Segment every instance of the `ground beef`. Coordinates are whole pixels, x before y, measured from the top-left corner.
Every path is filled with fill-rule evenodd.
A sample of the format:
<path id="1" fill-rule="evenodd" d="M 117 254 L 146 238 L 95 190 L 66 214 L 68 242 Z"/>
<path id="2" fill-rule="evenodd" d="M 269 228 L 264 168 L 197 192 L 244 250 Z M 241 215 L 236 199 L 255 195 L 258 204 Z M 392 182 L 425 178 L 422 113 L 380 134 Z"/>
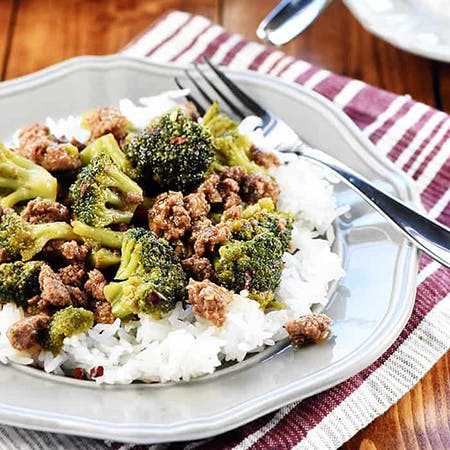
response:
<path id="1" fill-rule="evenodd" d="M 70 216 L 68 208 L 60 203 L 38 197 L 36 199 L 29 201 L 25 209 L 22 211 L 21 215 L 23 219 L 33 224 L 57 222 L 70 222 Z"/>
<path id="2" fill-rule="evenodd" d="M 242 211 L 242 206 L 238 205 L 234 206 L 232 206 L 228 208 L 225 212 L 225 219 L 228 220 L 238 220 Z"/>
<path id="3" fill-rule="evenodd" d="M 216 225 L 209 225 L 203 226 L 195 233 L 195 237 L 194 250 L 195 254 L 200 257 L 206 253 L 214 250 L 215 245 L 219 245 L 222 244 L 230 239 L 232 234 L 232 229 L 229 224 L 224 222 Z"/>
<path id="4" fill-rule="evenodd" d="M 207 279 L 212 279 L 214 275 L 214 270 L 212 265 L 208 258 L 202 257 L 192 256 L 181 261 L 182 265 L 184 269 L 191 278 L 201 281 Z"/>
<path id="5" fill-rule="evenodd" d="M 306 343 L 313 341 L 319 341 L 327 337 L 330 332 L 329 326 L 331 323 L 331 319 L 324 314 L 312 314 L 305 315 L 296 320 L 288 322 L 286 325 L 286 330 L 290 336 L 293 346 L 301 346 Z"/>
<path id="6" fill-rule="evenodd" d="M 158 196 L 153 207 L 149 209 L 148 215 L 149 227 L 152 231 L 168 240 L 175 240 L 184 236 L 191 226 L 191 219 L 184 205 L 184 200 L 181 192 L 169 191 Z"/>
<path id="7" fill-rule="evenodd" d="M 5 249 L 1 248 L 0 249 L 0 263 L 5 263 L 11 261 L 11 257 L 7 251 Z"/>
<path id="8" fill-rule="evenodd" d="M 108 107 L 97 109 L 87 114 L 86 119 L 87 126 L 91 132 L 89 139 L 89 142 L 109 133 L 113 134 L 115 138 L 119 141 L 125 137 L 128 121 L 126 117 L 120 114 L 119 110 L 114 106 L 108 106 Z"/>
<path id="9" fill-rule="evenodd" d="M 88 280 L 84 283 L 84 288 L 89 295 L 96 301 L 106 301 L 106 299 L 103 290 L 107 283 L 107 282 L 103 274 L 98 269 L 94 269 L 88 272 Z"/>
<path id="10" fill-rule="evenodd" d="M 217 188 L 220 181 L 220 177 L 215 173 L 208 178 L 198 187 L 197 191 L 203 193 L 209 203 L 213 204 L 218 203 L 222 203 L 222 198 Z"/>
<path id="11" fill-rule="evenodd" d="M 17 153 L 34 162 L 40 165 L 51 172 L 56 171 L 72 171 L 80 167 L 80 159 L 68 153 L 66 148 L 67 144 L 59 142 L 50 132 L 50 129 L 44 125 L 36 124 L 22 128 L 18 136 L 19 146 Z"/>
<path id="12" fill-rule="evenodd" d="M 111 305 L 106 299 L 103 290 L 107 283 L 107 282 L 102 273 L 99 270 L 95 269 L 88 272 L 88 279 L 85 284 L 84 287 L 86 291 L 94 300 L 94 319 L 96 323 L 103 323 L 110 324 L 114 322 L 115 318 L 112 313 L 111 309 Z"/>
<path id="13" fill-rule="evenodd" d="M 194 314 L 202 316 L 213 323 L 218 327 L 222 326 L 226 318 L 225 306 L 232 300 L 232 293 L 224 288 L 217 285 L 208 280 L 198 281 L 191 280 L 187 286 L 188 294 L 188 303 L 193 305 L 193 310 Z"/>
<path id="14" fill-rule="evenodd" d="M 76 263 L 63 267 L 58 270 L 58 274 L 61 280 L 65 285 L 78 286 L 78 287 L 82 285 L 86 274 L 85 272 L 85 268 L 84 264 L 80 263 Z"/>
<path id="15" fill-rule="evenodd" d="M 66 286 L 66 287 L 70 294 L 73 306 L 77 307 L 81 307 L 87 309 L 90 307 L 89 296 L 82 290 L 78 287 L 68 285 L 70 286 Z"/>
<path id="16" fill-rule="evenodd" d="M 96 302 L 94 309 L 94 320 L 96 323 L 111 324 L 116 320 L 113 314 L 112 315 L 111 304 L 107 301 L 102 302 Z"/>
<path id="17" fill-rule="evenodd" d="M 74 240 L 70 241 L 58 240 L 52 240 L 43 248 L 42 252 L 45 259 L 55 260 L 62 259 L 70 264 L 75 263 L 83 263 L 86 259 L 89 253 L 89 246 L 86 244 L 80 244 Z"/>
<path id="18" fill-rule="evenodd" d="M 245 180 L 242 185 L 242 196 L 248 203 L 252 204 L 256 203 L 259 199 L 269 197 L 276 203 L 278 196 L 279 191 L 278 187 L 273 178 L 268 175 L 258 172 L 253 172 L 247 176 Z"/>
<path id="19" fill-rule="evenodd" d="M 205 194 L 201 192 L 197 192 L 188 195 L 184 197 L 184 206 L 190 216 L 192 221 L 197 221 L 207 216 L 210 211 L 210 206 L 206 198 Z"/>
<path id="20" fill-rule="evenodd" d="M 232 178 L 225 178 L 220 181 L 217 187 L 222 199 L 223 205 L 225 210 L 231 207 L 240 205 L 242 202 L 242 200 L 238 193 L 240 189 L 240 186 L 238 182 Z"/>
<path id="21" fill-rule="evenodd" d="M 275 153 L 268 151 L 261 151 L 253 145 L 250 149 L 250 157 L 255 163 L 264 168 L 268 169 L 272 167 L 277 167 L 281 165 L 281 163 L 278 157 Z"/>
<path id="22" fill-rule="evenodd" d="M 40 332 L 46 328 L 50 321 L 50 316 L 43 314 L 38 314 L 33 316 L 24 318 L 14 323 L 7 331 L 7 336 L 13 348 L 20 351 L 36 352 L 40 350 L 39 340 Z"/>
<path id="23" fill-rule="evenodd" d="M 41 269 L 39 276 L 39 283 L 41 290 L 41 299 L 44 303 L 56 306 L 68 306 L 72 304 L 70 293 L 58 275 L 48 265 L 44 264 Z"/>
<path id="24" fill-rule="evenodd" d="M 228 168 L 227 168 L 223 174 L 221 178 L 225 179 L 229 178 L 235 180 L 239 185 L 244 180 L 247 174 L 247 172 L 245 168 L 241 166 L 232 166 Z"/>

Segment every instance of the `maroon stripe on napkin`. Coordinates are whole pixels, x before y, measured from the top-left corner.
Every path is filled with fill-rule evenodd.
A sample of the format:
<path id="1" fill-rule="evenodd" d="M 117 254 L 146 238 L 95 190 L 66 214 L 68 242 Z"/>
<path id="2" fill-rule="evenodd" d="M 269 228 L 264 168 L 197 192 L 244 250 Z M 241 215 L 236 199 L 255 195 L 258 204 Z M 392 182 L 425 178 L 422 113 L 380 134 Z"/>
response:
<path id="1" fill-rule="evenodd" d="M 227 65 L 231 63 L 231 62 L 239 51 L 248 43 L 244 40 L 240 40 L 228 51 L 220 63 L 220 64 L 225 65 Z"/>
<path id="2" fill-rule="evenodd" d="M 295 78 L 294 82 L 301 84 L 303 84 L 307 82 L 313 75 L 320 71 L 319 67 L 312 66 L 309 68 L 300 74 L 300 75 Z"/>
<path id="3" fill-rule="evenodd" d="M 194 16 L 188 16 L 186 20 L 180 25 L 168 36 L 158 44 L 154 47 L 147 51 L 146 55 L 144 55 L 148 57 L 155 53 L 155 52 L 166 44 L 172 39 L 184 28 L 194 19 Z"/>
<path id="4" fill-rule="evenodd" d="M 397 97 L 396 95 L 388 92 L 379 90 L 370 86 L 366 86 L 348 103 L 344 109 L 344 111 L 358 126 L 362 130 L 373 123 L 381 113 L 383 113 Z"/>
<path id="5" fill-rule="evenodd" d="M 266 48 L 263 50 L 256 56 L 248 67 L 249 70 L 253 70 L 256 71 L 261 65 L 272 53 L 272 51 Z"/>
<path id="6" fill-rule="evenodd" d="M 413 175 L 412 175 L 414 179 L 416 179 L 420 177 L 428 165 L 431 160 L 439 153 L 444 145 L 445 144 L 450 141 L 450 129 L 446 131 L 446 132 L 439 142 L 433 149 L 425 158 Z M 448 188 L 449 184 L 447 184 Z"/>
<path id="7" fill-rule="evenodd" d="M 443 119 L 439 121 L 437 125 L 433 128 L 432 132 L 424 139 L 419 147 L 404 165 L 403 164 L 402 171 L 408 172 L 411 167 L 425 148 L 435 136 L 448 120 L 447 118 L 443 118 Z"/>
<path id="8" fill-rule="evenodd" d="M 415 103 L 411 101 L 407 101 L 406 103 L 402 105 L 398 111 L 391 117 L 387 118 L 384 123 L 371 134 L 369 138 L 375 144 L 380 141 L 380 140 L 401 118 L 407 114 L 414 104 Z"/>
<path id="9" fill-rule="evenodd" d="M 193 37 L 190 43 L 177 54 L 170 59 L 171 63 L 175 61 L 192 48 L 203 34 L 213 27 L 213 25 L 214 24 L 210 23 L 200 31 Z"/>
<path id="10" fill-rule="evenodd" d="M 217 51 L 220 46 L 224 44 L 232 35 L 232 34 L 226 31 L 222 31 L 213 41 L 211 41 L 202 53 L 198 55 L 195 61 L 196 62 L 200 63 L 202 62 L 202 58 L 205 57 L 212 58 Z"/>
<path id="11" fill-rule="evenodd" d="M 351 80 L 351 79 L 345 77 L 337 76 L 333 74 L 323 80 L 315 86 L 314 90 L 329 99 L 332 100 L 342 91 Z"/>
<path id="12" fill-rule="evenodd" d="M 428 109 L 413 126 L 408 129 L 397 144 L 387 155 L 391 160 L 395 162 L 402 153 L 407 147 L 414 139 L 418 133 L 435 114 L 434 110 Z"/>

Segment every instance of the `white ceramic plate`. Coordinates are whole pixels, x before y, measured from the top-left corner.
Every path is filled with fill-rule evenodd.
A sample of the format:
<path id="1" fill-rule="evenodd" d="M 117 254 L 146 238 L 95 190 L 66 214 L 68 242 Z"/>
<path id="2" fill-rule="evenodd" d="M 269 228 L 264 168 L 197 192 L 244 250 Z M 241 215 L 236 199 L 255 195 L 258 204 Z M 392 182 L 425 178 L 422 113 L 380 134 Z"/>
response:
<path id="1" fill-rule="evenodd" d="M 356 17 L 367 30 L 395 46 L 407 51 L 426 57 L 450 63 L 450 0 L 343 0 Z"/>
<path id="2" fill-rule="evenodd" d="M 351 204 L 351 212 L 336 223 L 337 245 L 347 274 L 333 292 L 325 312 L 334 319 L 332 338 L 321 344 L 296 350 L 288 346 L 271 348 L 241 363 L 206 377 L 186 383 L 158 385 L 99 386 L 94 383 L 49 375 L 38 370 L 14 365 L 0 366 L 0 422 L 28 428 L 140 443 L 196 439 L 224 432 L 265 414 L 293 401 L 305 398 L 339 383 L 368 366 L 390 346 L 405 325 L 413 306 L 417 265 L 417 251 L 378 214 L 372 210 L 344 185 L 337 185 L 338 204 Z M 6 137 L 23 124 L 42 121 L 48 115 L 62 117 L 102 105 L 114 104 L 123 96 L 135 99 L 174 87 L 173 76 L 183 74 L 180 67 L 156 64 L 120 56 L 76 58 L 23 78 L 0 84 L 0 136 Z M 253 97 L 282 117 L 309 142 L 336 156 L 405 201 L 416 202 L 418 197 L 408 180 L 384 160 L 377 159 L 368 140 L 364 139 L 353 123 L 329 101 L 303 88 L 253 73 L 226 72 Z"/>

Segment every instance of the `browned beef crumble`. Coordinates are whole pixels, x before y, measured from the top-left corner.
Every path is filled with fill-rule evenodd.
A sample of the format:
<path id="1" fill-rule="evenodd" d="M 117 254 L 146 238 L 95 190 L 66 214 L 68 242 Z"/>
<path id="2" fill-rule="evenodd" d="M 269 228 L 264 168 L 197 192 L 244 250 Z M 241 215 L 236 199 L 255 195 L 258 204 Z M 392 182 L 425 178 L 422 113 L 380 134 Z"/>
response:
<path id="1" fill-rule="evenodd" d="M 188 293 L 188 298 L 187 303 L 193 305 L 193 310 L 194 314 L 201 316 L 212 322 L 218 327 L 222 326 L 226 318 L 225 306 L 232 300 L 233 293 L 228 290 L 213 283 L 209 280 L 198 281 L 190 280 L 190 281 L 187 287 Z"/>
<path id="2" fill-rule="evenodd" d="M 227 223 L 220 223 L 216 225 L 208 224 L 207 222 L 203 222 L 204 224 L 193 235 L 193 239 L 195 235 L 194 250 L 195 254 L 200 257 L 209 252 L 213 251 L 215 246 L 222 244 L 230 239 L 232 234 L 231 226 Z"/>
<path id="3" fill-rule="evenodd" d="M 11 261 L 11 257 L 5 249 L 1 248 L 0 249 L 0 263 L 5 263 Z"/>
<path id="4" fill-rule="evenodd" d="M 253 145 L 250 149 L 250 157 L 255 163 L 264 168 L 268 169 L 273 167 L 277 167 L 281 165 L 281 163 L 278 157 L 275 153 L 268 151 L 261 151 Z"/>
<path id="5" fill-rule="evenodd" d="M 77 263 L 83 263 L 86 259 L 89 253 L 89 246 L 86 244 L 81 244 L 74 240 L 69 241 L 59 240 L 52 240 L 46 244 L 42 251 L 44 258 L 48 258 L 52 260 L 59 259 L 64 259 L 68 264 Z"/>
<path id="6" fill-rule="evenodd" d="M 107 106 L 107 107 L 94 110 L 87 114 L 85 119 L 88 127 L 91 133 L 88 141 L 92 141 L 106 134 L 112 133 L 117 140 L 119 141 L 125 137 L 128 121 L 126 117 L 120 114 L 119 110 L 114 106 Z"/>
<path id="7" fill-rule="evenodd" d="M 96 301 L 105 301 L 106 299 L 103 291 L 105 286 L 108 284 L 103 274 L 98 269 L 94 269 L 88 272 L 88 278 L 84 285 L 84 288 L 89 295 Z"/>
<path id="8" fill-rule="evenodd" d="M 21 214 L 22 218 L 28 222 L 34 224 L 57 222 L 70 222 L 70 215 L 67 207 L 60 203 L 38 197 L 36 199 L 29 201 L 26 207 Z"/>
<path id="9" fill-rule="evenodd" d="M 248 203 L 252 204 L 256 203 L 260 199 L 269 197 L 272 198 L 273 202 L 276 203 L 279 193 L 279 189 L 273 178 L 260 172 L 253 172 L 246 177 L 242 185 L 242 193 L 243 197 Z"/>
<path id="10" fill-rule="evenodd" d="M 39 283 L 41 290 L 41 299 L 44 303 L 60 307 L 72 305 L 71 295 L 59 276 L 46 264 L 44 264 L 41 269 L 39 276 Z"/>
<path id="11" fill-rule="evenodd" d="M 43 125 L 36 124 L 22 128 L 18 136 L 19 146 L 16 150 L 19 154 L 52 172 L 57 171 L 72 171 L 77 169 L 80 165 L 79 156 L 75 157 L 67 152 L 65 144 L 60 142 L 50 133 L 50 129 Z"/>
<path id="12" fill-rule="evenodd" d="M 209 203 L 213 204 L 222 203 L 222 198 L 217 188 L 220 181 L 220 177 L 215 173 L 208 178 L 204 181 L 201 184 L 196 191 L 203 193 Z"/>
<path id="13" fill-rule="evenodd" d="M 94 321 L 97 323 L 101 323 L 110 324 L 114 322 L 115 318 L 112 313 L 111 309 L 111 305 L 106 299 L 103 290 L 107 283 L 107 282 L 102 273 L 96 269 L 92 269 L 88 274 L 88 279 L 84 285 L 85 291 L 94 299 Z"/>
<path id="14" fill-rule="evenodd" d="M 222 175 L 222 179 L 227 179 L 229 178 L 234 180 L 239 184 L 243 183 L 242 182 L 245 178 L 247 174 L 247 172 L 245 168 L 241 166 L 230 166 L 232 167 L 228 167 Z"/>
<path id="15" fill-rule="evenodd" d="M 75 307 L 82 307 L 86 309 L 89 309 L 90 305 L 89 296 L 82 290 L 79 287 L 67 285 L 66 287 L 70 295 L 72 304 Z"/>
<path id="16" fill-rule="evenodd" d="M 188 195 L 184 197 L 184 206 L 190 217 L 193 222 L 197 221 L 207 216 L 210 211 L 210 206 L 203 192 L 197 192 Z"/>
<path id="17" fill-rule="evenodd" d="M 191 256 L 191 257 L 184 259 L 181 261 L 183 268 L 191 278 L 201 281 L 207 279 L 212 279 L 214 275 L 214 270 L 212 264 L 208 258 L 195 256 Z"/>
<path id="18" fill-rule="evenodd" d="M 58 274 L 62 282 L 66 285 L 77 286 L 79 287 L 83 285 L 86 273 L 85 271 L 85 267 L 83 263 L 74 263 L 61 268 L 58 270 Z"/>
<path id="19" fill-rule="evenodd" d="M 33 316 L 23 318 L 11 325 L 7 332 L 7 336 L 13 348 L 20 351 L 26 351 L 31 353 L 38 352 L 41 348 L 39 344 L 39 333 L 46 328 L 50 321 L 50 316 L 43 314 L 38 314 Z"/>
<path id="20" fill-rule="evenodd" d="M 168 240 L 175 240 L 184 236 L 191 226 L 191 219 L 188 212 L 185 207 L 182 192 L 169 191 L 159 195 L 156 199 L 155 203 L 148 213 L 149 228 L 158 235 L 163 237 Z"/>
<path id="21" fill-rule="evenodd" d="M 308 342 L 319 341 L 325 338 L 329 335 L 330 331 L 329 325 L 331 324 L 331 319 L 324 314 L 316 314 L 312 313 L 303 316 L 296 320 L 288 322 L 286 325 L 286 330 L 290 336 L 293 346 L 301 346 Z"/>

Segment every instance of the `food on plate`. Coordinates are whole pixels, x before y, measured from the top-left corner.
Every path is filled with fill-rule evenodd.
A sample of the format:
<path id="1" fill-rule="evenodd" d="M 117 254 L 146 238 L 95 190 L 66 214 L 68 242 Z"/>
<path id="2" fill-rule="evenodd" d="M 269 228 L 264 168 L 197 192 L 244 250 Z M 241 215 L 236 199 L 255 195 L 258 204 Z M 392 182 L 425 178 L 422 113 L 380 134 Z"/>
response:
<path id="1" fill-rule="evenodd" d="M 95 380 L 100 383 L 162 382 L 186 380 L 213 372 L 226 361 L 241 361 L 247 356 L 288 337 L 294 346 L 320 341 L 329 335 L 331 319 L 312 310 L 327 303 L 329 283 L 344 275 L 339 258 L 331 249 L 334 238 L 333 222 L 338 213 L 332 191 L 332 183 L 323 171 L 292 155 L 278 154 L 265 147 L 260 135 L 249 129 L 247 118 L 237 124 L 214 103 L 201 118 L 191 103 L 182 102 L 183 91 L 173 91 L 140 100 L 140 106 L 125 98 L 118 106 L 107 106 L 86 113 L 22 127 L 9 142 L 0 145 L 0 361 L 32 365 L 55 374 Z"/>

